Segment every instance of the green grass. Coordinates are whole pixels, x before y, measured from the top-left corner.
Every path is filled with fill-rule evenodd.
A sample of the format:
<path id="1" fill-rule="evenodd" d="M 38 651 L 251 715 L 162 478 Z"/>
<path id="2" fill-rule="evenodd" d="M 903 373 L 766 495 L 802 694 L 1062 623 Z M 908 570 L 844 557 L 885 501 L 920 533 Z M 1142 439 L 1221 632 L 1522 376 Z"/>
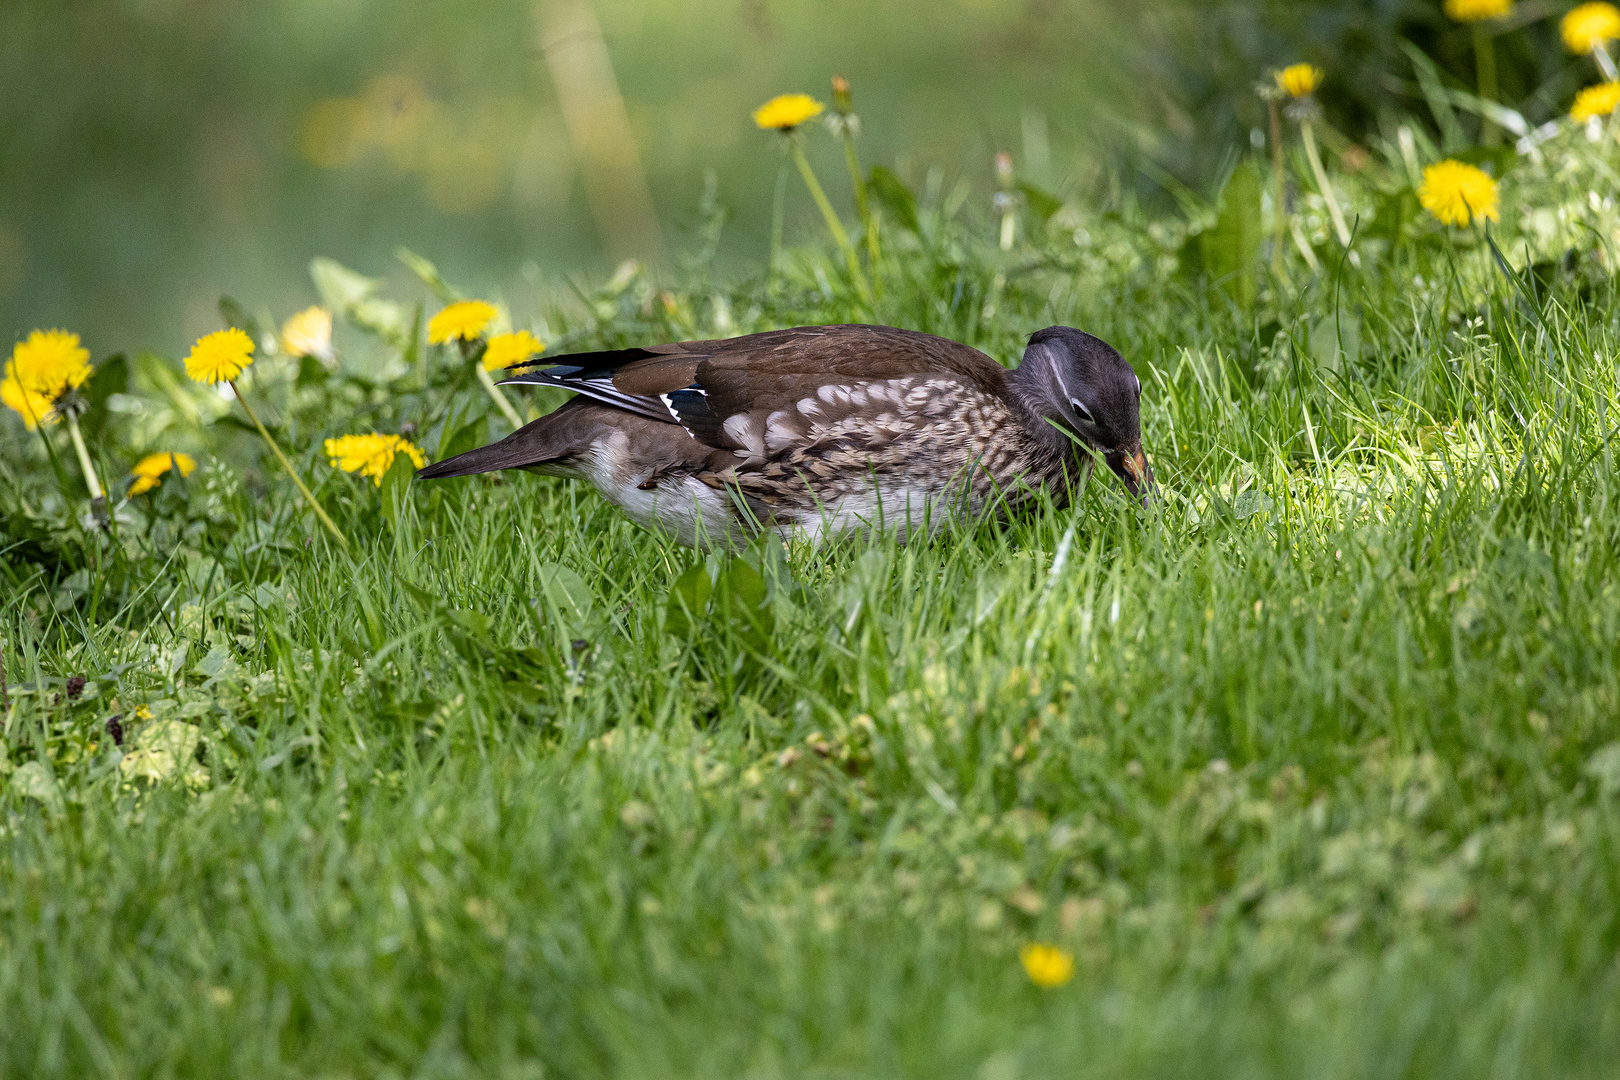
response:
<path id="1" fill-rule="evenodd" d="M 1007 257 L 940 220 L 928 243 L 892 243 L 876 310 L 857 310 L 832 255 L 796 251 L 781 280 L 719 290 L 694 270 L 664 305 L 640 286 L 550 314 L 563 347 L 710 334 L 718 294 L 744 329 L 859 318 L 931 329 L 1015 358 L 1021 335 L 1048 322 L 1078 324 L 1115 342 L 1143 376 L 1146 442 L 1167 497 L 1147 513 L 1099 478 L 1078 505 L 904 547 L 886 539 L 703 558 L 629 524 L 586 489 L 522 475 L 415 486 L 394 523 L 375 489 L 313 463 L 319 435 L 443 417 L 447 381 L 423 397 L 336 380 L 316 389 L 266 384 L 357 556 L 333 553 L 287 483 L 215 425 L 221 458 L 125 522 L 118 545 L 73 531 L 43 469 L 6 472 L 14 514 L 0 610 L 12 696 L 0 806 L 0 1076 L 1159 1077 L 1609 1076 L 1620 1052 L 1620 650 L 1617 311 L 1607 282 L 1534 292 L 1438 240 L 1332 269 L 1297 293 L 1268 281 L 1252 314 L 1149 266 L 1065 265 L 1061 243 Z M 135 703 L 200 729 L 195 782 L 124 782 L 103 724 L 116 697 L 133 741 Z M 1072 948 L 1077 977 L 1056 991 L 1031 986 L 1016 954 L 1031 939 Z M 79 700 L 55 699 L 75 672 L 95 683 Z M 486 409 L 473 387 L 451 401 Z"/>

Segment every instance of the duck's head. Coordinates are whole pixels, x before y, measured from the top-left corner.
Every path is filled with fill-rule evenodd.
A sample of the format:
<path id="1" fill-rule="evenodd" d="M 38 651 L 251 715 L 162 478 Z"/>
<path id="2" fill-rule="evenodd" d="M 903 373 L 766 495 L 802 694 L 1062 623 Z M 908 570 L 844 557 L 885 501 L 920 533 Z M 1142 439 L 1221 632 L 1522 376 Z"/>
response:
<path id="1" fill-rule="evenodd" d="M 1141 382 L 1131 367 L 1117 351 L 1097 337 L 1069 327 L 1053 326 L 1034 333 L 1013 378 L 1029 406 L 1099 453 L 1135 497 L 1144 500 L 1156 490 L 1155 480 L 1142 451 L 1140 421 Z"/>

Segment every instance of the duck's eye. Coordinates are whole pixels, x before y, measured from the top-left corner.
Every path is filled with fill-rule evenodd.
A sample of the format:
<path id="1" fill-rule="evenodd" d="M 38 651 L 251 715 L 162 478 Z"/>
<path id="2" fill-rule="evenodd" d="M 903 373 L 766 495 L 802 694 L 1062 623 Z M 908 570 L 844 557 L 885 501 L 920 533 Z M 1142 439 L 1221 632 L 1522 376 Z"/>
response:
<path id="1" fill-rule="evenodd" d="M 1070 403 L 1079 418 L 1088 423 L 1095 424 L 1094 418 L 1085 405 L 1079 400 L 1074 398 L 1070 398 Z"/>

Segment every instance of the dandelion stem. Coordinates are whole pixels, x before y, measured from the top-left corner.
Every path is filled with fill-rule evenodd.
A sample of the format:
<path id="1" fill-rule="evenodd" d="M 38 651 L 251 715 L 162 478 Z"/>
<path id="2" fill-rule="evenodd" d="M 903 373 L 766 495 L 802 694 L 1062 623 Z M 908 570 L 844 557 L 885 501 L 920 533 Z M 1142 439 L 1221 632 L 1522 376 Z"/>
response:
<path id="1" fill-rule="evenodd" d="M 1321 265 L 1300 228 L 1299 222 L 1296 220 L 1290 223 L 1291 234 L 1297 248 L 1306 262 L 1313 274 L 1321 274 Z"/>
<path id="2" fill-rule="evenodd" d="M 1605 79 L 1611 82 L 1620 81 L 1620 72 L 1604 44 L 1598 43 L 1593 49 L 1593 57 Z"/>
<path id="3" fill-rule="evenodd" d="M 860 267 L 857 253 L 806 158 L 799 140 L 790 136 L 790 148 L 796 164 L 836 243 L 844 251 L 853 283 L 862 300 L 871 304 L 871 292 Z"/>
<path id="4" fill-rule="evenodd" d="M 882 279 L 878 272 L 878 265 L 881 257 L 880 238 L 881 213 L 874 211 L 869 214 L 866 225 L 867 229 L 866 235 L 868 264 L 873 274 L 872 287 L 875 295 L 881 297 L 883 289 Z"/>
<path id="5" fill-rule="evenodd" d="M 869 215 L 868 196 L 853 136 L 846 126 L 842 134 L 846 163 L 851 179 L 857 216 L 864 227 L 869 227 Z"/>
<path id="6" fill-rule="evenodd" d="M 779 262 L 783 246 L 783 234 L 785 195 L 788 174 L 785 162 L 779 170 L 774 196 L 771 235 L 771 245 L 768 269 L 768 275 L 773 285 L 779 269 Z"/>
<path id="7" fill-rule="evenodd" d="M 522 427 L 524 422 L 494 381 L 480 359 L 475 361 L 476 373 L 481 384 L 511 424 L 515 430 Z"/>
<path id="8" fill-rule="evenodd" d="M 1476 66 L 1476 78 L 1478 94 L 1483 101 L 1496 102 L 1498 95 L 1498 83 L 1493 38 L 1485 28 L 1483 21 L 1476 21 L 1473 25 L 1473 38 Z M 1489 148 L 1500 143 L 1500 129 L 1487 114 L 1482 114 L 1482 143 Z"/>
<path id="9" fill-rule="evenodd" d="M 345 552 L 351 551 L 349 542 L 320 505 L 315 497 L 258 417 L 232 378 L 227 381 L 244 410 L 285 471 L 291 478 L 319 519 Z"/>
<path id="10" fill-rule="evenodd" d="M 1312 124 L 1308 121 L 1301 121 L 1302 142 L 1315 179 L 1328 208 L 1335 230 L 1342 246 L 1348 247 L 1351 241 L 1351 235 L 1320 159 L 1315 140 Z"/>
<path id="11" fill-rule="evenodd" d="M 852 133 L 846 124 L 842 133 L 846 162 L 851 178 L 854 194 L 857 214 L 863 226 L 866 244 L 868 265 L 876 276 L 880 252 L 877 220 L 871 209 L 863 171 Z M 881 283 L 875 276 L 873 283 L 874 291 L 880 291 Z"/>
<path id="12" fill-rule="evenodd" d="M 1282 139 L 1281 111 L 1277 99 L 1272 97 L 1268 99 L 1268 106 L 1273 175 L 1274 225 L 1273 245 L 1271 262 L 1274 273 L 1281 273 L 1287 226 L 1286 185 Z"/>
<path id="13" fill-rule="evenodd" d="M 59 488 L 66 494 L 68 480 L 57 451 L 47 433 L 43 422 L 36 420 L 35 430 L 45 450 L 53 472 L 57 479 Z"/>
<path id="14" fill-rule="evenodd" d="M 104 498 L 104 492 L 100 484 L 81 433 L 76 417 L 71 411 L 63 410 L 66 414 L 71 438 L 92 500 Z"/>

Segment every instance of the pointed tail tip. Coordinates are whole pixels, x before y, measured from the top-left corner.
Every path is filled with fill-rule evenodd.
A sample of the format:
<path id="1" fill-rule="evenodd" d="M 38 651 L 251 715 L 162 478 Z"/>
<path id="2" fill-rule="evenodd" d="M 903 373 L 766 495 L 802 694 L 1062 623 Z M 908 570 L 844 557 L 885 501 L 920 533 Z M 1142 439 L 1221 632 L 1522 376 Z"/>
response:
<path id="1" fill-rule="evenodd" d="M 445 478 L 476 474 L 488 470 L 480 467 L 477 459 L 469 460 L 469 454 L 460 454 L 445 460 L 430 464 L 417 471 L 416 478 L 426 480 Z"/>
<path id="2" fill-rule="evenodd" d="M 454 475 L 454 470 L 447 468 L 448 462 L 437 462 L 417 470 L 415 478 L 426 480 L 444 478 Z"/>
<path id="3" fill-rule="evenodd" d="M 428 465 L 417 472 L 417 477 L 426 480 L 457 477 L 522 467 L 534 463 L 535 458 L 522 439 L 514 441 L 514 436 L 509 436 L 504 440 L 471 450 Z"/>

